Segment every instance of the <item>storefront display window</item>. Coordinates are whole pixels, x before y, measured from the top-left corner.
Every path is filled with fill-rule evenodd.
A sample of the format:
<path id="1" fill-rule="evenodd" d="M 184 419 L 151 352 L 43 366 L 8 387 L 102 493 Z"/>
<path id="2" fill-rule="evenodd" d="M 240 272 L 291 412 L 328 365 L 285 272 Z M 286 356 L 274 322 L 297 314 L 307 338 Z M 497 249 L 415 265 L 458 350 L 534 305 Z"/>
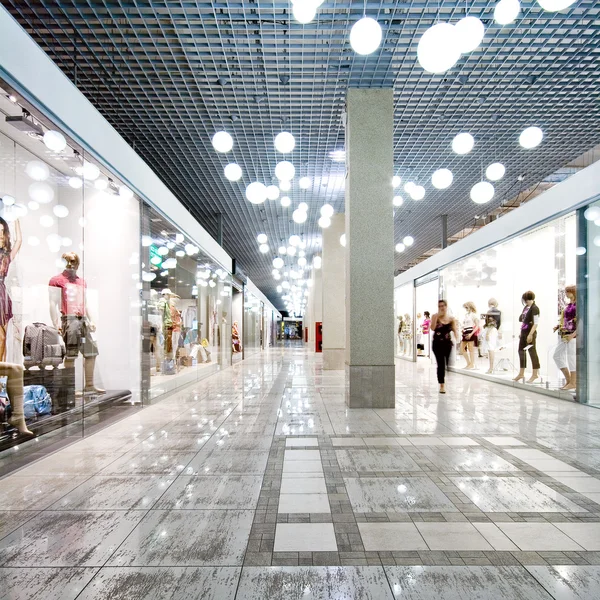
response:
<path id="1" fill-rule="evenodd" d="M 414 286 L 410 283 L 395 289 L 395 295 L 394 300 L 396 320 L 394 325 L 395 329 L 396 347 L 396 356 L 413 360 L 414 352 L 414 326 L 413 319 L 414 297 Z"/>
<path id="2" fill-rule="evenodd" d="M 431 340 L 432 342 L 430 327 L 432 315 L 437 312 L 438 292 L 439 287 L 438 276 L 432 278 L 428 278 L 423 282 L 417 281 L 415 287 L 415 311 L 416 323 L 415 321 L 417 357 L 431 357 Z"/>
<path id="3" fill-rule="evenodd" d="M 244 351 L 244 358 L 255 352 L 259 351 L 261 347 L 261 331 L 262 305 L 261 301 L 252 294 L 245 287 L 244 294 L 244 321 L 243 325 L 245 350 Z"/>

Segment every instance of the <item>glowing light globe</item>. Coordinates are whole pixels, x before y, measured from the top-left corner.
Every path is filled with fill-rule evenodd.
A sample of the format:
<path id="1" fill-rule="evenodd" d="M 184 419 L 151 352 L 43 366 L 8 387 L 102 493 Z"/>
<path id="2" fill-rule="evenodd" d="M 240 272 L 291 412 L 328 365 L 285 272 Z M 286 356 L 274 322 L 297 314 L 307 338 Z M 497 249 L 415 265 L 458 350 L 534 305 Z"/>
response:
<path id="1" fill-rule="evenodd" d="M 322 260 L 321 256 L 318 256 L 318 255 L 313 258 L 313 265 L 316 270 L 320 269 L 322 265 Z"/>
<path id="2" fill-rule="evenodd" d="M 412 188 L 412 189 L 410 193 L 412 199 L 416 201 L 419 201 L 423 199 L 425 195 L 425 189 L 423 186 L 417 185 Z"/>
<path id="3" fill-rule="evenodd" d="M 45 182 L 37 182 L 31 184 L 28 189 L 28 192 L 30 199 L 40 204 L 47 204 L 51 202 L 54 198 L 55 193 L 53 188 L 49 184 Z M 80 183 L 81 185 L 81 180 L 77 179 Z"/>
<path id="4" fill-rule="evenodd" d="M 5 206 L 13 206 L 15 203 L 15 198 L 12 196 L 10 195 L 6 195 L 2 197 L 2 201 Z"/>
<path id="5" fill-rule="evenodd" d="M 490 182 L 481 181 L 473 186 L 470 192 L 470 196 L 473 201 L 478 204 L 484 204 L 490 201 L 493 197 L 495 192 L 494 187 Z"/>
<path id="6" fill-rule="evenodd" d="M 518 17 L 521 7 L 519 0 L 500 0 L 494 10 L 494 20 L 501 25 L 507 25 L 513 22 Z"/>
<path id="7" fill-rule="evenodd" d="M 302 202 L 298 205 L 298 209 L 303 211 L 307 212 L 309 207 L 308 208 L 308 204 L 306 202 Z"/>
<path id="8" fill-rule="evenodd" d="M 230 134 L 225 131 L 219 131 L 213 135 L 212 142 L 213 146 L 217 152 L 224 153 L 228 152 L 232 149 L 233 145 L 233 140 Z"/>
<path id="9" fill-rule="evenodd" d="M 259 244 L 263 244 L 267 243 L 268 239 L 267 235 L 263 233 L 262 233 L 257 236 L 257 241 Z"/>
<path id="10" fill-rule="evenodd" d="M 318 221 L 318 225 L 322 228 L 328 228 L 331 224 L 331 219 L 328 217 L 321 216 Z"/>
<path id="11" fill-rule="evenodd" d="M 60 152 L 66 148 L 67 142 L 64 136 L 59 132 L 54 130 L 50 130 L 45 133 L 43 137 L 43 141 L 47 148 L 52 151 L 56 152 Z"/>
<path id="12" fill-rule="evenodd" d="M 301 238 L 297 235 L 291 235 L 289 238 L 288 243 L 293 247 L 299 246 L 301 242 Z"/>
<path id="13" fill-rule="evenodd" d="M 402 181 L 400 176 L 394 176 L 392 179 L 392 186 L 394 189 L 400 186 L 401 182 Z"/>
<path id="14" fill-rule="evenodd" d="M 280 181 L 279 185 L 279 189 L 284 192 L 286 192 L 290 190 L 291 188 L 291 182 L 289 181 Z"/>
<path id="15" fill-rule="evenodd" d="M 459 48 L 462 53 L 468 53 L 476 49 L 481 43 L 483 39 L 485 31 L 485 28 L 482 22 L 479 18 L 472 16 L 466 16 L 458 21 L 455 26 Z"/>
<path id="16" fill-rule="evenodd" d="M 346 235 L 345 233 L 340 236 L 340 244 L 344 247 L 346 247 L 347 242 L 346 241 Z"/>
<path id="17" fill-rule="evenodd" d="M 457 154 L 462 155 L 469 153 L 472 149 L 474 145 L 475 141 L 473 137 L 470 133 L 463 132 L 459 134 L 453 139 L 452 143 L 452 147 L 453 151 Z"/>
<path id="18" fill-rule="evenodd" d="M 350 42 L 351 46 L 356 53 L 360 55 L 368 55 L 376 51 L 381 42 L 382 36 L 382 30 L 380 25 L 375 19 L 368 17 L 364 17 L 353 25 L 350 34 Z"/>
<path id="19" fill-rule="evenodd" d="M 259 249 L 259 250 L 261 253 L 265 253 L 269 252 L 269 246 L 266 244 L 260 244 Z"/>
<path id="20" fill-rule="evenodd" d="M 393 206 L 398 207 L 402 206 L 403 202 L 403 198 L 400 196 L 395 196 L 393 199 Z"/>
<path id="21" fill-rule="evenodd" d="M 124 200 L 129 200 L 133 198 L 134 194 L 134 192 L 128 187 L 124 185 L 120 185 L 122 186 L 119 186 L 119 197 Z"/>
<path id="22" fill-rule="evenodd" d="M 325 204 L 321 207 L 320 212 L 321 216 L 324 217 L 331 219 L 334 213 L 334 207 L 329 204 Z"/>
<path id="23" fill-rule="evenodd" d="M 595 221 L 599 218 L 600 218 L 600 206 L 594 206 L 587 208 L 584 213 L 584 216 L 586 220 Z"/>
<path id="24" fill-rule="evenodd" d="M 283 196 L 280 201 L 281 205 L 284 207 L 289 207 L 291 204 L 291 199 L 287 196 Z"/>
<path id="25" fill-rule="evenodd" d="M 251 203 L 255 204 L 259 204 L 264 203 L 267 198 L 266 186 L 260 182 L 251 182 L 246 188 L 246 197 Z"/>
<path id="26" fill-rule="evenodd" d="M 285 131 L 278 134 L 275 138 L 274 142 L 276 150 L 281 153 L 288 153 L 292 152 L 295 146 L 295 140 L 294 136 L 290 133 Z"/>
<path id="27" fill-rule="evenodd" d="M 284 261 L 282 258 L 278 257 L 276 257 L 273 261 L 272 263 L 274 268 L 279 269 L 280 269 L 284 267 Z"/>
<path id="28" fill-rule="evenodd" d="M 491 181 L 497 181 L 501 179 L 505 174 L 506 169 L 502 163 L 496 162 L 488 166 L 486 170 L 486 177 Z"/>
<path id="29" fill-rule="evenodd" d="M 406 248 L 405 244 L 401 243 L 397 243 L 395 247 L 396 252 L 400 253 L 404 251 L 405 251 Z"/>
<path id="30" fill-rule="evenodd" d="M 68 216 L 69 212 L 69 211 L 67 207 L 63 205 L 57 205 L 53 207 L 53 212 L 56 217 L 60 218 L 64 218 Z"/>
<path id="31" fill-rule="evenodd" d="M 231 164 L 226 165 L 224 169 L 224 174 L 227 179 L 231 181 L 238 181 L 242 176 L 242 169 L 238 164 L 234 163 L 229 163 Z"/>
<path id="32" fill-rule="evenodd" d="M 545 10 L 551 12 L 561 11 L 575 3 L 576 0 L 537 0 L 538 4 Z"/>
<path id="33" fill-rule="evenodd" d="M 45 163 L 38 161 L 31 161 L 27 163 L 25 169 L 25 173 L 32 179 L 36 181 L 44 181 L 49 178 L 50 172 L 48 167 Z"/>
<path id="34" fill-rule="evenodd" d="M 415 186 L 414 182 L 410 181 L 404 185 L 404 189 L 406 193 L 410 194 L 412 190 Z"/>
<path id="35" fill-rule="evenodd" d="M 439 23 L 427 29 L 419 41 L 417 52 L 419 63 L 424 70 L 434 74 L 438 74 L 443 73 L 453 67 L 460 58 L 461 52 L 457 32 L 454 26 L 448 23 Z"/>
<path id="36" fill-rule="evenodd" d="M 277 178 L 281 181 L 285 181 L 289 182 L 294 178 L 295 172 L 295 167 L 291 162 L 287 161 L 280 161 L 275 168 L 275 174 Z"/>
<path id="37" fill-rule="evenodd" d="M 308 24 L 315 18 L 317 6 L 314 3 L 307 0 L 302 1 L 304 2 L 295 2 L 293 5 L 293 10 L 292 10 L 294 18 L 301 24 Z"/>
<path id="38" fill-rule="evenodd" d="M 409 247 L 413 245 L 414 243 L 414 238 L 411 236 L 406 236 L 403 238 L 403 242 L 406 247 Z"/>
<path id="39" fill-rule="evenodd" d="M 310 188 L 311 184 L 311 179 L 308 177 L 301 177 L 299 181 L 299 185 L 301 189 L 306 189 Z"/>
<path id="40" fill-rule="evenodd" d="M 292 218 L 294 222 L 300 224 L 304 223 L 307 219 L 307 214 L 306 212 L 299 209 L 296 209 L 292 214 Z"/>
<path id="41" fill-rule="evenodd" d="M 273 185 L 271 185 L 266 188 L 267 199 L 270 200 L 276 200 L 279 196 L 280 190 L 277 186 Z"/>
<path id="42" fill-rule="evenodd" d="M 542 141 L 544 135 L 542 130 L 538 127 L 533 126 L 529 127 L 522 131 L 519 137 L 519 142 L 522 147 L 526 149 L 531 149 L 538 146 Z"/>
<path id="43" fill-rule="evenodd" d="M 437 189 L 441 190 L 446 189 L 452 185 L 453 181 L 453 175 L 450 169 L 442 168 L 435 171 L 431 177 L 432 185 Z"/>

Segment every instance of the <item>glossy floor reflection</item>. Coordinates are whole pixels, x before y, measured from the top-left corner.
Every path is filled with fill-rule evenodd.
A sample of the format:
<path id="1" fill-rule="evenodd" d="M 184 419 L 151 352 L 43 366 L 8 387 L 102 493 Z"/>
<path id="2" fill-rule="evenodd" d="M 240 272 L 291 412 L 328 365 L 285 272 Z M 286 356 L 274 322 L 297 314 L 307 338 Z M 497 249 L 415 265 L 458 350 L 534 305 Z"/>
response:
<path id="1" fill-rule="evenodd" d="M 484 599 L 583 600 L 600 597 L 600 411 L 529 392 L 451 373 L 446 396 L 438 396 L 434 373 L 427 365 L 398 362 L 395 409 L 346 409 L 343 372 L 323 372 L 321 358 L 299 346 L 259 353 L 210 378 L 201 381 L 89 437 L 0 479 L 0 598 L 171 600 L 357 599 L 448 600 Z"/>

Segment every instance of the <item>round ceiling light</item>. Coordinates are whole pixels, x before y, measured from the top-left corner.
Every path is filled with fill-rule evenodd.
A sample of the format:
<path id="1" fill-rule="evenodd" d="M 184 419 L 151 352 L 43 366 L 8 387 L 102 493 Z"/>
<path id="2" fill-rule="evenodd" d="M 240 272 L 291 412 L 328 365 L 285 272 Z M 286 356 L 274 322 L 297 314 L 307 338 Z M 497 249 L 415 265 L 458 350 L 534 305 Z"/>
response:
<path id="1" fill-rule="evenodd" d="M 340 236 L 340 244 L 344 247 L 346 247 L 346 235 L 345 233 Z"/>
<path id="2" fill-rule="evenodd" d="M 108 179 L 107 179 L 103 177 L 102 178 L 98 178 L 94 183 L 94 187 L 98 190 L 103 191 L 107 189 L 109 184 Z"/>
<path id="3" fill-rule="evenodd" d="M 2 201 L 5 206 L 12 206 L 14 205 L 16 201 L 14 197 L 10 195 L 6 195 L 2 197 Z"/>
<path id="4" fill-rule="evenodd" d="M 119 185 L 119 197 L 124 200 L 130 200 L 134 195 L 133 191 L 125 185 L 121 185 L 120 187 Z"/>
<path id="5" fill-rule="evenodd" d="M 289 207 L 291 204 L 291 199 L 287 196 L 283 196 L 280 201 L 281 205 L 284 207 Z"/>
<path id="6" fill-rule="evenodd" d="M 266 188 L 266 195 L 268 200 L 276 200 L 279 196 L 280 190 L 277 186 L 273 185 L 271 185 Z"/>
<path id="7" fill-rule="evenodd" d="M 563 10 L 567 8 L 573 4 L 577 0 L 537 0 L 538 4 L 545 10 L 550 12 L 554 12 Z"/>
<path id="8" fill-rule="evenodd" d="M 287 161 L 280 161 L 275 168 L 275 175 L 281 182 L 286 181 L 288 182 L 294 178 L 295 172 L 295 167 L 291 162 Z"/>
<path id="9" fill-rule="evenodd" d="M 500 0 L 494 10 L 494 20 L 501 25 L 507 25 L 515 21 L 521 9 L 521 6 L 519 0 Z"/>
<path id="10" fill-rule="evenodd" d="M 404 189 L 406 193 L 410 194 L 412 190 L 415 186 L 414 182 L 410 181 L 404 185 Z"/>
<path id="11" fill-rule="evenodd" d="M 31 161 L 27 163 L 25 169 L 25 173 L 32 179 L 36 181 L 44 181 L 49 178 L 50 172 L 48 167 L 45 163 L 38 161 Z"/>
<path id="12" fill-rule="evenodd" d="M 395 247 L 396 252 L 400 253 L 403 252 L 406 248 L 405 244 L 401 243 L 397 243 Z"/>
<path id="13" fill-rule="evenodd" d="M 410 193 L 411 197 L 413 200 L 418 201 L 422 200 L 425 196 L 425 189 L 424 187 L 419 185 L 415 185 L 412 189 Z"/>
<path id="14" fill-rule="evenodd" d="M 585 219 L 591 221 L 595 221 L 600 218 L 600 206 L 594 206 L 587 208 L 584 213 L 584 215 Z"/>
<path id="15" fill-rule="evenodd" d="M 402 206 L 403 202 L 403 198 L 400 196 L 395 196 L 393 199 L 393 206 L 398 207 Z"/>
<path id="16" fill-rule="evenodd" d="M 368 17 L 363 17 L 353 25 L 350 34 L 350 42 L 351 46 L 356 53 L 362 55 L 368 55 L 376 51 L 381 42 L 382 36 L 382 30 L 380 25 L 375 19 Z"/>
<path id="17" fill-rule="evenodd" d="M 263 233 L 262 233 L 258 235 L 256 239 L 259 244 L 263 244 L 267 243 L 268 239 L 267 235 Z"/>
<path id="18" fill-rule="evenodd" d="M 288 243 L 293 247 L 299 246 L 301 242 L 301 238 L 297 235 L 291 235 L 289 238 Z"/>
<path id="19" fill-rule="evenodd" d="M 295 256 L 296 252 L 296 248 L 293 246 L 289 246 L 287 249 L 287 254 L 290 256 Z"/>
<path id="20" fill-rule="evenodd" d="M 260 244 L 259 249 L 260 252 L 264 254 L 265 253 L 269 252 L 269 246 L 266 244 Z"/>
<path id="21" fill-rule="evenodd" d="M 283 268 L 284 266 L 284 260 L 280 257 L 276 257 L 273 261 L 272 263 L 274 268 L 279 269 Z"/>
<path id="22" fill-rule="evenodd" d="M 322 265 L 322 260 L 321 256 L 317 255 L 318 256 L 314 256 L 313 261 L 313 265 L 316 270 L 320 269 Z"/>
<path id="23" fill-rule="evenodd" d="M 333 206 L 327 203 L 328 204 L 325 204 L 321 207 L 320 212 L 321 216 L 324 217 L 331 219 L 334 213 L 334 209 Z"/>
<path id="24" fill-rule="evenodd" d="M 308 177 L 302 177 L 299 181 L 299 185 L 301 189 L 306 189 L 310 188 L 311 184 L 311 179 Z"/>
<path id="25" fill-rule="evenodd" d="M 317 7 L 314 2 L 307 1 L 302 2 L 295 2 L 293 5 L 293 16 L 299 23 L 303 24 L 307 24 L 311 22 L 314 18 L 316 14 Z"/>
<path id="26" fill-rule="evenodd" d="M 280 246 L 278 249 L 278 253 L 284 255 L 287 253 L 287 248 L 284 246 Z"/>
<path id="27" fill-rule="evenodd" d="M 298 209 L 302 211 L 307 212 L 309 207 L 308 208 L 308 204 L 306 202 L 302 202 L 298 205 Z"/>
<path id="28" fill-rule="evenodd" d="M 454 26 L 448 23 L 439 23 L 427 29 L 419 41 L 417 50 L 418 60 L 422 68 L 430 73 L 437 74 L 443 73 L 454 66 L 459 59 L 461 54 L 457 32 Z"/>
<path id="29" fill-rule="evenodd" d="M 307 212 L 303 211 L 299 209 L 296 209 L 292 214 L 292 218 L 294 222 L 300 224 L 304 223 L 307 219 Z"/>
<path id="30" fill-rule="evenodd" d="M 238 164 L 234 163 L 229 163 L 231 164 L 226 165 L 224 169 L 224 173 L 226 178 L 231 181 L 238 181 L 242 176 L 242 169 Z"/>
<path id="31" fill-rule="evenodd" d="M 441 190 L 446 189 L 452 185 L 453 181 L 453 175 L 450 169 L 442 168 L 437 170 L 433 173 L 431 178 L 432 184 L 435 188 Z"/>
<path id="32" fill-rule="evenodd" d="M 276 136 L 274 141 L 275 147 L 277 151 L 284 154 L 292 152 L 295 146 L 295 138 L 290 132 L 283 131 Z"/>
<path id="33" fill-rule="evenodd" d="M 458 21 L 455 26 L 458 43 L 461 53 L 469 53 L 476 49 L 481 43 L 483 39 L 485 31 L 485 28 L 482 22 L 479 18 L 472 16 L 466 16 Z"/>
<path id="34" fill-rule="evenodd" d="M 414 243 L 414 238 L 411 236 L 406 236 L 403 238 L 403 242 L 406 247 L 409 247 L 413 245 Z"/>
<path id="35" fill-rule="evenodd" d="M 402 181 L 400 176 L 394 176 L 392 179 L 392 186 L 394 189 L 400 186 L 401 182 Z"/>
<path id="36" fill-rule="evenodd" d="M 54 190 L 48 183 L 44 182 L 35 182 L 30 185 L 28 189 L 29 196 L 32 200 L 41 204 L 47 204 L 51 202 L 54 198 Z"/>
<path id="37" fill-rule="evenodd" d="M 246 188 L 246 197 L 251 203 L 256 204 L 260 204 L 265 202 L 267 195 L 266 186 L 260 182 L 254 182 L 249 184 Z"/>
<path id="38" fill-rule="evenodd" d="M 537 147 L 541 142 L 543 138 L 543 131 L 538 127 L 533 126 L 529 127 L 522 131 L 519 137 L 519 142 L 522 147 L 527 149 L 531 149 Z"/>
<path id="39" fill-rule="evenodd" d="M 322 228 L 328 228 L 331 224 L 331 219 L 328 217 L 321 216 L 318 221 L 318 225 Z"/>
<path id="40" fill-rule="evenodd" d="M 74 189 L 79 189 L 83 186 L 83 182 L 81 178 L 73 176 L 74 177 L 69 177 L 68 182 L 69 186 L 73 188 Z"/>
<path id="41" fill-rule="evenodd" d="M 307 259 L 304 257 L 300 257 L 297 262 L 297 263 L 299 267 L 302 267 L 306 266 L 307 262 Z"/>
<path id="42" fill-rule="evenodd" d="M 475 141 L 473 137 L 470 133 L 464 132 L 455 136 L 452 142 L 452 147 L 453 151 L 457 154 L 462 155 L 469 153 L 473 148 Z"/>
<path id="43" fill-rule="evenodd" d="M 481 181 L 473 186 L 470 192 L 470 196 L 473 201 L 478 204 L 484 204 L 490 201 L 493 197 L 495 192 L 494 187 L 490 182 Z"/>
<path id="44" fill-rule="evenodd" d="M 94 181 L 99 177 L 100 173 L 100 169 L 94 164 L 88 161 L 84 161 L 84 163 L 80 173 L 77 174 L 82 174 L 85 180 Z"/>
<path id="45" fill-rule="evenodd" d="M 212 144 L 216 151 L 223 153 L 229 152 L 233 146 L 233 140 L 230 134 L 225 131 L 220 131 L 215 133 L 212 139 Z"/>
<path id="46" fill-rule="evenodd" d="M 505 174 L 506 169 L 502 163 L 496 162 L 488 166 L 486 170 L 486 177 L 491 181 L 497 181 L 503 178 Z"/>
<path id="47" fill-rule="evenodd" d="M 43 137 L 43 141 L 47 148 L 52 151 L 56 152 L 60 152 L 66 148 L 67 142 L 64 136 L 59 132 L 54 130 L 50 130 L 45 133 Z"/>
<path id="48" fill-rule="evenodd" d="M 280 181 L 279 186 L 280 190 L 286 192 L 290 190 L 291 188 L 291 182 L 289 181 Z"/>
<path id="49" fill-rule="evenodd" d="M 53 212 L 57 218 L 64 218 L 68 216 L 69 212 L 68 208 L 66 206 L 58 204 L 53 207 Z"/>

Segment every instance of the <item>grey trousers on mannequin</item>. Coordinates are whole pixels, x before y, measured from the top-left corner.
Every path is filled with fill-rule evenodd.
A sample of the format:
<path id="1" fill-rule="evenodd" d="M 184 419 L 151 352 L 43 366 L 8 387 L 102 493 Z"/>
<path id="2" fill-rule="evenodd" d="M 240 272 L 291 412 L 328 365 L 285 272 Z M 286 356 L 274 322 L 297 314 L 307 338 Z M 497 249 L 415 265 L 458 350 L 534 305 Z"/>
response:
<path id="1" fill-rule="evenodd" d="M 23 404 L 24 403 L 23 392 L 23 366 L 10 363 L 0 362 L 0 376 L 7 377 L 7 393 L 11 404 L 12 414 L 8 423 L 18 429 L 20 433 L 34 435 L 28 429 L 25 420 Z"/>

